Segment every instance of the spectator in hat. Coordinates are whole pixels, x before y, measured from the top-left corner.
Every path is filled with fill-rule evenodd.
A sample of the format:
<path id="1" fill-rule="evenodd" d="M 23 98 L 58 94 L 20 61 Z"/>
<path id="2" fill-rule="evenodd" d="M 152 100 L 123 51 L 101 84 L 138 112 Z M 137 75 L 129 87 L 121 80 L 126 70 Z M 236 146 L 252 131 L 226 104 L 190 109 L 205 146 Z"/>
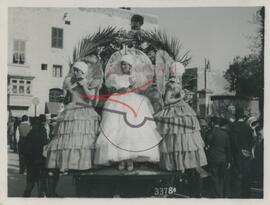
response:
<path id="1" fill-rule="evenodd" d="M 46 196 L 46 178 L 45 159 L 42 154 L 43 150 L 43 148 L 47 143 L 48 142 L 46 130 L 44 126 L 45 122 L 46 124 L 46 119 L 45 115 L 40 115 L 39 119 L 37 119 L 33 120 L 32 125 L 32 130 L 29 132 L 27 140 L 25 142 L 25 148 L 24 155 L 27 168 L 26 186 L 25 189 L 23 196 L 26 197 L 30 197 L 35 184 L 36 182 L 38 186 L 38 193 L 39 197 L 43 197 Z"/>
<path id="2" fill-rule="evenodd" d="M 201 128 L 201 134 L 202 138 L 204 141 L 205 142 L 206 142 L 206 138 L 209 133 L 210 133 L 210 129 L 208 124 L 206 120 L 204 119 L 199 119 L 199 121 Z"/>
<path id="3" fill-rule="evenodd" d="M 17 128 L 16 133 L 16 141 L 18 142 L 18 146 L 19 162 L 19 172 L 20 174 L 24 174 L 25 170 L 25 161 L 23 156 L 24 148 L 24 144 L 28 134 L 29 133 L 31 129 L 31 125 L 30 125 L 28 116 L 27 115 L 23 115 L 22 117 L 22 121 Z"/>
<path id="4" fill-rule="evenodd" d="M 215 197 L 219 198 L 224 197 L 224 187 L 225 171 L 230 168 L 231 158 L 231 150 L 229 137 L 228 133 L 220 126 L 223 126 L 221 119 L 214 116 L 212 121 L 214 126 L 214 127 L 210 134 L 206 136 L 207 145 L 209 146 L 208 151 L 207 158 L 209 167 L 209 171 L 211 175 L 211 180 L 213 184 L 213 188 L 214 196 Z"/>
<path id="5" fill-rule="evenodd" d="M 232 168 L 234 180 L 231 180 L 235 183 L 232 187 L 232 192 L 235 198 L 248 198 L 250 194 L 251 172 L 250 174 L 251 168 L 252 149 L 253 139 L 253 132 L 251 128 L 245 121 L 246 117 L 242 108 L 239 108 L 236 112 L 236 117 L 237 121 L 233 124 L 232 129 L 232 146 L 233 162 L 233 166 Z"/>
<path id="6" fill-rule="evenodd" d="M 226 198 L 230 198 L 231 196 L 231 178 L 232 172 L 231 168 L 229 168 L 225 170 L 224 187 L 224 197 Z M 230 119 L 221 118 L 220 125 L 221 129 L 227 133 L 229 137 L 230 145 L 231 148 L 232 146 L 232 132 L 231 127 L 233 126 L 233 122 L 230 121 Z M 231 150 L 230 157 L 231 157 L 230 162 L 232 162 L 232 152 Z"/>

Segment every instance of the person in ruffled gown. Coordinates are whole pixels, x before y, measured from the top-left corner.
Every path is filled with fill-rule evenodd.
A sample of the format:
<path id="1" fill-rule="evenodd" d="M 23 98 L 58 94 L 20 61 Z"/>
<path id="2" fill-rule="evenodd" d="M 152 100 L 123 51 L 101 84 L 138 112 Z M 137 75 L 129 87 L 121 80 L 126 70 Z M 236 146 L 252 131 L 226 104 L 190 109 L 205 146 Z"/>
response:
<path id="1" fill-rule="evenodd" d="M 118 166 L 119 170 L 123 170 L 126 166 L 129 171 L 134 169 L 133 161 L 145 162 L 159 163 L 159 155 L 158 144 L 161 138 L 156 129 L 156 125 L 154 121 L 146 120 L 144 124 L 139 124 L 144 121 L 145 117 L 153 118 L 153 109 L 150 102 L 147 97 L 131 92 L 127 92 L 135 83 L 135 79 L 132 74 L 133 58 L 131 55 L 124 55 L 121 60 L 121 65 L 122 75 L 112 74 L 106 81 L 106 87 L 117 89 L 117 92 L 109 97 L 106 101 L 102 115 L 102 120 L 100 126 L 100 134 L 97 140 L 96 145 L 95 163 L 99 165 L 109 165 L 114 162 L 119 163 Z M 120 94 L 125 92 L 125 94 Z"/>
<path id="2" fill-rule="evenodd" d="M 166 89 L 164 99 L 164 106 L 163 110 L 155 114 L 155 118 L 157 123 L 158 129 L 163 139 L 159 146 L 160 150 L 160 167 L 165 170 L 172 171 L 181 171 L 183 172 L 187 169 L 199 168 L 207 164 L 206 156 L 204 150 L 204 143 L 200 133 L 200 126 L 195 112 L 183 99 L 183 93 L 181 83 L 181 78 L 185 68 L 179 63 L 174 63 L 171 67 L 170 76 L 169 80 L 166 85 Z"/>
<path id="3" fill-rule="evenodd" d="M 49 176 L 55 177 L 52 181 L 51 193 L 49 195 L 56 196 L 55 189 L 60 171 L 77 170 L 87 170 L 93 168 L 92 158 L 93 158 L 94 147 L 99 125 L 99 116 L 91 105 L 91 100 L 87 96 L 94 95 L 88 88 L 88 82 L 85 77 L 88 70 L 87 64 L 81 61 L 74 63 L 72 68 L 73 72 L 71 76 L 66 77 L 63 86 L 65 90 L 70 95 L 70 101 L 59 115 L 53 132 L 53 137 L 46 149 L 47 160 L 46 165 L 48 169 L 57 171 L 55 172 L 49 172 Z M 85 98 L 81 96 L 86 96 Z"/>

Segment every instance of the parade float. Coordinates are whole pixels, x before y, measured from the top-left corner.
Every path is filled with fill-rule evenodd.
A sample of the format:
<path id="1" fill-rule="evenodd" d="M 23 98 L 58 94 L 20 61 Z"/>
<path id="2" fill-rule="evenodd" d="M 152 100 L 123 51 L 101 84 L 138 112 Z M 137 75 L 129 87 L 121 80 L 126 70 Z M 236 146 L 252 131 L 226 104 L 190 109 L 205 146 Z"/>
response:
<path id="1" fill-rule="evenodd" d="M 129 54 L 133 56 L 136 62 L 135 70 L 136 78 L 139 79 L 136 83 L 134 92 L 136 92 L 148 97 L 156 113 L 163 108 L 162 96 L 165 91 L 165 84 L 169 77 L 169 66 L 174 62 L 180 62 L 185 66 L 189 63 L 191 59 L 188 52 L 180 53 L 182 49 L 178 40 L 170 37 L 164 32 L 158 31 L 146 31 L 139 29 L 134 29 L 130 31 L 118 30 L 112 27 L 107 28 L 98 30 L 97 32 L 82 39 L 74 49 L 72 57 L 70 60 L 70 72 L 72 72 L 72 64 L 78 61 L 83 61 L 87 63 L 89 68 L 87 78 L 92 79 L 89 87 L 95 88 L 95 95 L 92 97 L 95 102 L 95 109 L 101 114 L 105 102 L 109 96 L 109 92 L 104 83 L 111 74 L 117 74 L 119 66 L 117 64 L 123 55 Z M 69 174 L 73 176 L 76 190 L 77 196 L 82 197 L 111 197 L 115 196 L 126 197 L 188 197 L 189 193 L 187 187 L 191 185 L 182 173 L 178 172 L 161 170 L 158 165 L 149 164 L 145 163 L 138 166 L 132 171 L 120 171 L 114 166 L 93 169 L 86 171 L 70 171 Z M 64 100 L 68 102 L 68 95 Z"/>

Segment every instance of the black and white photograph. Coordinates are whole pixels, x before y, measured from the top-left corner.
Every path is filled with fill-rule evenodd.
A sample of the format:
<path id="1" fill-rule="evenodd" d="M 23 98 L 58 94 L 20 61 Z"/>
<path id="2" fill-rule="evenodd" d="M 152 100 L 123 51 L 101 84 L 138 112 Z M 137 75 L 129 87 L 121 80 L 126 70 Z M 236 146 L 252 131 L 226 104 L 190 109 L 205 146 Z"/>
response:
<path id="1" fill-rule="evenodd" d="M 264 199 L 264 131 L 265 80 L 264 74 L 265 60 L 265 44 L 266 6 L 263 2 L 257 5 L 227 6 L 187 6 L 161 7 L 154 4 L 150 7 L 137 6 L 99 7 L 80 6 L 44 7 L 12 6 L 7 8 L 7 38 L 5 88 L 6 101 L 1 100 L 5 111 L 0 123 L 6 126 L 4 146 L 7 157 L 6 165 L 7 198 L 89 198 L 119 198 L 194 199 Z"/>

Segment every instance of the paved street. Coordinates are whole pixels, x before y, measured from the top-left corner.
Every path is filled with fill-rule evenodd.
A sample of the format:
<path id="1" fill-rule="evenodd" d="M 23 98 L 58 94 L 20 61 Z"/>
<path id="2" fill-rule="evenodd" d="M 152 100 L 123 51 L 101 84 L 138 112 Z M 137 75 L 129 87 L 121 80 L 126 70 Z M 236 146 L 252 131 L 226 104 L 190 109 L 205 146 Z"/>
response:
<path id="1" fill-rule="evenodd" d="M 21 197 L 23 193 L 25 187 L 26 181 L 26 175 L 19 174 L 19 167 L 18 154 L 14 153 L 12 152 L 14 151 L 9 150 L 8 157 L 8 196 L 11 197 Z M 57 188 L 57 192 L 62 196 L 65 197 L 75 197 L 75 194 L 74 185 L 72 185 L 72 177 L 68 176 L 62 176 L 60 179 L 59 184 Z M 37 197 L 37 188 L 36 185 L 32 193 L 32 197 Z"/>
<path id="2" fill-rule="evenodd" d="M 23 193 L 26 183 L 26 175 L 20 174 L 19 173 L 19 167 L 18 154 L 14 153 L 12 152 L 14 151 L 9 150 L 8 155 L 8 196 L 11 197 L 21 197 Z M 65 176 L 61 176 L 57 189 L 57 193 L 61 196 L 66 197 L 76 197 L 75 190 L 75 186 L 74 186 L 72 181 L 72 177 L 67 175 L 63 175 Z M 263 196 L 263 190 L 260 188 L 253 188 L 255 187 L 251 188 L 251 198 L 262 198 Z M 36 185 L 32 193 L 32 197 L 36 197 L 38 196 L 37 189 Z M 204 184 L 204 191 L 203 196 L 207 198 L 207 193 L 205 192 L 207 189 L 208 184 Z M 185 195 L 181 196 L 182 197 Z"/>

